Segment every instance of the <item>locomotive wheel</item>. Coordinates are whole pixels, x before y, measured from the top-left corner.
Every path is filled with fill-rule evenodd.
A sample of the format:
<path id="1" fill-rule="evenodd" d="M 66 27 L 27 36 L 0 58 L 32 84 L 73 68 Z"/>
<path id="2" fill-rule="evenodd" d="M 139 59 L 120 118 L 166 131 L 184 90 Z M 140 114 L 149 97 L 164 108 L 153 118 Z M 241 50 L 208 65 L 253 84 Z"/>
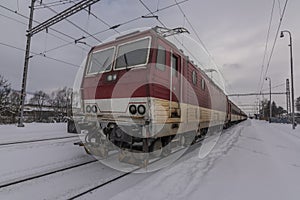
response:
<path id="1" fill-rule="evenodd" d="M 152 155 L 155 157 L 160 157 L 163 151 L 162 144 L 162 143 L 161 139 L 156 139 L 158 140 L 155 140 L 152 146 Z"/>

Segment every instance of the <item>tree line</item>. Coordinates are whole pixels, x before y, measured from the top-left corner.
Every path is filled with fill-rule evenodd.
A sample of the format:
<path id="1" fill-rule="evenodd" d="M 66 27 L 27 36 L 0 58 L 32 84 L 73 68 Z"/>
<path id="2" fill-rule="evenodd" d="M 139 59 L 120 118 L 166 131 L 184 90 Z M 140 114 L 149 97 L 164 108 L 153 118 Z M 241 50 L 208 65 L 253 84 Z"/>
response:
<path id="1" fill-rule="evenodd" d="M 277 106 L 275 102 L 273 101 L 271 106 L 272 112 L 272 117 L 281 117 L 287 114 L 287 110 L 283 109 L 281 106 Z M 269 117 L 270 107 L 270 101 L 266 100 L 262 100 L 260 106 L 261 104 L 261 108 L 259 112 L 262 117 L 267 118 Z M 296 111 L 300 112 L 300 97 L 298 97 L 295 101 L 295 103 Z"/>
<path id="2" fill-rule="evenodd" d="M 55 119 L 59 121 L 63 119 L 66 116 L 70 116 L 72 107 L 72 89 L 70 88 L 64 87 L 48 93 L 41 90 L 37 91 L 33 93 L 31 98 L 26 102 L 26 106 L 33 108 L 35 108 L 35 115 L 34 121 L 41 121 L 45 120 L 45 110 L 49 110 Z M 11 84 L 0 74 L 0 124 L 12 123 L 16 123 L 18 119 L 19 114 L 20 106 L 21 95 L 19 91 L 16 91 L 11 88 Z"/>

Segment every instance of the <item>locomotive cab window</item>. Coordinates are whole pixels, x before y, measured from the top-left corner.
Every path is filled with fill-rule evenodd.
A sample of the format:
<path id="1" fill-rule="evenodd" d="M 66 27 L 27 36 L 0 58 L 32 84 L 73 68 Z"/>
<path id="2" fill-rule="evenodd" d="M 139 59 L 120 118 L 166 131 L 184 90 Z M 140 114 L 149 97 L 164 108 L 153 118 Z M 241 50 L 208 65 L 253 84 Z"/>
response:
<path id="1" fill-rule="evenodd" d="M 195 71 L 193 71 L 192 74 L 192 81 L 195 86 L 197 83 L 197 75 Z"/>
<path id="2" fill-rule="evenodd" d="M 173 55 L 172 55 L 171 59 L 173 60 L 171 60 L 172 66 L 171 68 L 172 72 L 172 76 L 174 76 L 178 77 L 178 62 L 179 58 L 177 56 Z"/>
<path id="3" fill-rule="evenodd" d="M 162 71 L 165 71 L 166 65 L 165 67 L 166 63 L 166 49 L 164 47 L 160 46 L 159 46 L 157 50 L 157 58 L 156 69 L 158 69 Z"/>
<path id="4" fill-rule="evenodd" d="M 113 54 L 114 54 L 114 47 L 112 47 L 107 49 L 93 52 L 90 57 L 88 70 L 88 74 L 94 74 L 103 72 L 111 70 Z"/>
<path id="5" fill-rule="evenodd" d="M 147 63 L 150 46 L 149 47 L 150 39 L 151 38 L 146 38 L 132 42 L 123 44 L 119 46 L 117 55 L 115 68 L 116 70 L 131 67 L 137 66 L 144 65 Z"/>
<path id="6" fill-rule="evenodd" d="M 204 90 L 205 90 L 205 80 L 203 79 L 201 79 L 201 89 Z"/>

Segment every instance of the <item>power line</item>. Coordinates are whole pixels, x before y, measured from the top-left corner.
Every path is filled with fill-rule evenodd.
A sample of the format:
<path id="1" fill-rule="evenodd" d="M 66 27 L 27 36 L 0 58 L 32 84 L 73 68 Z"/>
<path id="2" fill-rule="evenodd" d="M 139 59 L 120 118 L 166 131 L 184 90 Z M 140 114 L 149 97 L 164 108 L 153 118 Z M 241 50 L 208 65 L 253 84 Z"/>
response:
<path id="1" fill-rule="evenodd" d="M 75 1 L 69 0 L 60 0 L 58 1 L 50 2 L 45 4 L 41 4 L 34 7 L 36 9 L 42 9 L 46 8 L 46 6 L 50 7 L 54 7 L 67 4 L 72 3 L 80 0 L 73 0 Z"/>
<path id="2" fill-rule="evenodd" d="M 108 28 L 109 29 L 102 30 L 98 32 L 91 34 L 94 36 L 98 35 L 99 34 L 107 31 L 110 30 L 118 28 L 121 26 L 131 23 L 138 20 L 142 19 L 142 16 L 137 17 L 133 18 L 121 23 L 119 23 Z M 185 3 L 186 2 L 190 0 L 183 0 L 177 3 L 171 4 L 169 5 L 159 9 L 155 11 L 150 12 L 143 16 L 147 16 L 152 15 L 159 12 L 169 9 L 179 4 Z M 87 38 L 91 37 L 89 36 L 85 37 Z"/>
<path id="3" fill-rule="evenodd" d="M 287 85 L 285 84 L 287 83 L 284 83 L 276 85 L 270 88 L 273 88 L 271 89 L 277 88 L 283 86 Z M 269 89 L 268 87 L 267 89 L 263 89 L 262 91 L 270 90 Z"/>
<path id="4" fill-rule="evenodd" d="M 8 19 L 16 22 L 24 25 L 28 25 L 26 23 L 11 17 L 5 15 L 0 13 L 0 17 L 1 16 Z"/>
<path id="5" fill-rule="evenodd" d="M 64 43 L 66 44 L 60 45 L 58 46 L 48 50 L 47 50 L 42 53 L 45 53 L 59 49 L 69 45 L 74 44 L 76 43 L 76 39 L 75 41 Z M 1 14 L 0 15 L 1 16 L 3 17 L 19 23 L 24 25 L 28 25 L 26 23 L 18 20 L 14 18 Z M 48 32 L 47 34 L 49 34 Z M 84 50 L 86 50 L 85 48 Z"/>
<path id="6" fill-rule="evenodd" d="M 276 33 L 274 41 L 271 52 L 268 62 L 264 77 L 266 77 L 266 75 L 267 75 L 270 64 L 274 51 L 278 37 L 282 23 L 283 19 L 286 9 L 288 1 L 289 0 L 286 0 L 283 11 L 282 12 L 279 23 Z"/>
<path id="7" fill-rule="evenodd" d="M 190 21 L 183 10 L 179 4 L 178 3 L 177 6 L 184 17 L 190 26 L 192 30 L 203 47 L 208 55 L 212 58 L 212 57 L 203 41 L 201 39 L 198 33 L 195 29 Z M 176 2 L 177 3 L 177 0 L 173 0 Z"/>
<path id="8" fill-rule="evenodd" d="M 2 5 L 0 5 L 0 7 L 4 9 L 21 17 L 28 20 L 29 18 L 26 16 L 20 13 Z M 73 40 L 74 41 L 77 39 L 69 35 L 55 29 L 50 27 L 49 29 L 66 37 Z M 68 41 L 58 36 L 51 33 L 48 33 L 48 34 L 53 36 L 54 37 L 66 42 L 68 42 Z M 33 20 L 35 23 L 39 24 L 42 23 L 36 20 Z M 84 49 L 84 48 L 77 46 L 79 48 Z M 93 46 L 86 44 L 91 47 Z M 22 24 L 24 23 L 22 22 L 21 22 Z M 19 20 L 14 20 L 17 21 Z M 27 25 L 26 23 L 25 25 Z"/>
<path id="9" fill-rule="evenodd" d="M 51 57 L 50 57 L 46 55 L 41 53 L 37 53 L 32 51 L 29 52 L 34 55 L 39 56 L 52 60 L 69 65 L 74 67 L 79 68 L 80 66 L 66 61 Z M 25 52 L 25 49 L 21 48 L 8 44 L 1 42 L 0 41 L 0 45 L 15 49 L 21 51 Z"/>
<path id="10" fill-rule="evenodd" d="M 185 19 L 187 21 L 193 32 L 196 36 L 198 40 L 204 49 L 207 54 L 213 62 L 215 62 L 212 55 L 210 53 L 204 42 L 201 39 L 198 33 L 194 27 L 185 13 L 182 8 L 178 3 L 177 6 Z M 232 88 L 228 82 L 225 78 L 224 74 L 219 70 L 218 71 L 227 85 Z M 173 0 L 176 2 L 177 4 L 177 0 Z"/>
<path id="11" fill-rule="evenodd" d="M 253 96 L 264 95 L 268 95 L 271 93 L 265 93 L 259 92 L 261 93 L 244 93 L 230 94 L 226 95 L 229 96 L 238 96 L 236 97 L 245 96 Z M 275 95 L 286 95 L 286 92 L 273 92 L 270 94 Z"/>
<path id="12" fill-rule="evenodd" d="M 146 4 L 141 0 L 138 1 L 151 13 L 151 15 L 155 17 L 154 12 L 152 12 Z M 157 17 L 155 19 L 163 26 L 166 28 L 167 28 L 165 24 Z"/>
<path id="13" fill-rule="evenodd" d="M 66 21 L 78 29 L 85 33 L 89 36 L 96 40 L 98 42 L 102 43 L 102 41 L 98 39 L 82 28 L 73 22 L 68 19 L 65 19 Z M 53 13 L 58 14 L 58 12 L 53 9 L 52 8 L 47 6 L 40 1 L 39 0 L 40 4 L 45 5 L 46 8 L 53 12 Z M 82 2 L 78 3 L 79 4 Z"/>
<path id="14" fill-rule="evenodd" d="M 89 9 L 90 10 L 84 9 L 82 10 L 86 11 L 89 15 L 91 15 L 99 21 L 104 24 L 108 27 L 111 28 L 109 27 L 113 27 L 112 26 L 102 19 L 100 18 L 96 15 Z M 115 32 L 120 33 L 120 32 L 114 29 L 113 29 Z M 76 2 L 69 0 L 74 3 Z"/>
<path id="15" fill-rule="evenodd" d="M 280 0 L 278 0 L 278 5 L 279 11 L 279 15 L 281 15 L 281 5 Z"/>
<path id="16" fill-rule="evenodd" d="M 156 12 L 151 11 L 147 5 L 141 0 L 138 1 L 149 11 L 151 15 L 155 17 L 156 20 L 165 28 L 167 28 L 165 24 L 157 17 L 153 14 Z M 174 39 L 191 55 L 192 55 L 192 57 L 198 61 L 198 65 L 199 63 L 201 66 L 201 62 L 196 58 L 198 57 L 194 56 L 192 52 L 190 52 L 188 48 L 184 47 L 186 46 L 182 44 L 181 43 L 178 38 L 174 35 Z M 207 49 L 202 41 L 199 36 L 198 34 L 199 39 L 198 37 L 199 41 L 200 40 L 202 45 L 204 45 L 203 47 L 209 57 L 213 60 L 212 57 L 209 53 Z M 175 0 L 175 5 L 179 6 L 179 2 L 178 2 Z M 193 28 L 193 32 L 194 31 L 196 35 L 197 33 L 194 28 Z M 221 74 L 219 70 L 218 70 L 221 75 L 222 76 L 224 75 L 222 74 Z M 192 24 L 189 25 L 192 27 L 193 27 L 192 25 Z"/>
<path id="17" fill-rule="evenodd" d="M 73 41 L 71 42 L 66 41 L 66 40 L 59 37 L 50 33 L 47 33 L 62 40 L 68 42 L 65 44 L 63 44 L 48 50 L 42 53 L 38 53 L 30 52 L 33 53 L 35 55 L 42 56 L 46 58 L 54 60 L 61 61 L 61 60 L 53 58 L 50 57 L 45 55 L 45 53 L 51 51 L 56 50 L 58 49 L 74 43 Z M 156 10 L 152 12 L 149 8 L 147 10 L 150 12 L 145 15 L 146 16 L 163 11 L 175 6 L 177 6 L 185 2 L 190 1 L 188 0 L 182 0 L 184 1 L 177 2 L 161 8 Z M 16 11 L 13 11 L 13 10 L 2 5 L 0 5 L 0 7 L 1 7 L 9 11 L 22 17 L 26 19 L 28 19 L 28 17 Z M 136 17 L 134 18 L 119 24 L 118 23 L 118 27 L 132 22 L 142 18 L 141 15 L 140 17 Z M 49 29 L 50 29 L 63 35 L 69 37 L 71 37 L 72 40 L 76 41 L 77 39 L 74 38 L 68 35 L 61 32 L 50 27 Z M 103 30 L 93 34 L 91 35 L 97 35 L 104 32 L 113 29 L 112 26 L 107 29 Z M 1 15 L 3 15 L 3 17 L 10 18 L 10 19 L 15 21 L 24 25 L 26 25 L 26 23 L 20 21 L 10 17 L 5 16 L 2 14 L 0 14 Z M 10 45 L 8 45 L 9 47 L 16 48 L 19 50 L 24 51 L 26 50 L 16 47 L 14 47 Z M 41 23 L 35 20 L 33 21 L 39 24 Z M 3 45 L 8 46 L 4 44 L 5 43 L 0 43 Z M 87 38 L 91 37 L 89 36 L 85 37 Z M 164 25 L 162 22 L 160 23 L 163 25 Z M 66 63 L 64 60 L 63 63 Z M 110 26 L 109 24 L 106 25 Z M 77 45 L 74 46 L 78 47 Z M 88 46 L 92 47 L 89 45 L 88 45 Z M 74 66 L 73 63 L 72 66 Z"/>
<path id="18" fill-rule="evenodd" d="M 271 12 L 269 23 L 268 30 L 267 29 L 267 34 L 265 46 L 263 59 L 262 62 L 260 76 L 259 80 L 258 89 L 260 88 L 262 82 L 263 76 L 262 78 L 264 67 L 265 61 L 267 54 L 269 40 L 270 36 L 270 32 L 273 19 L 274 11 L 275 4 L 275 0 L 273 0 L 273 2 Z"/>

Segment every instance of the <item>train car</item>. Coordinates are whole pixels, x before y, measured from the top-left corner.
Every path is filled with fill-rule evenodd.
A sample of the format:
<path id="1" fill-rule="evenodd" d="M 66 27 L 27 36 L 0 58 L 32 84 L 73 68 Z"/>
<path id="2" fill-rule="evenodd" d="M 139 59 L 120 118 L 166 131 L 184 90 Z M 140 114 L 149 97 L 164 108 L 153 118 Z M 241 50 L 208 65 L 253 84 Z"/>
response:
<path id="1" fill-rule="evenodd" d="M 110 148 L 109 143 L 119 148 L 130 151 L 147 153 L 152 152 L 158 152 L 157 156 L 169 154 L 170 149 L 165 147 L 175 140 L 181 145 L 189 144 L 198 137 L 203 137 L 210 127 L 220 127 L 243 120 L 243 117 L 240 109 L 229 100 L 225 94 L 200 68 L 195 65 L 183 51 L 166 39 L 166 34 L 174 34 L 186 31 L 182 29 L 168 29 L 156 27 L 142 31 L 136 31 L 116 38 L 110 41 L 95 47 L 89 52 L 81 85 L 82 110 L 84 117 L 84 123 L 75 123 L 79 129 L 89 128 L 84 145 L 88 153 L 96 155 L 106 156 Z M 84 124 L 84 128 L 79 127 Z"/>
<path id="2" fill-rule="evenodd" d="M 229 116 L 230 118 L 229 123 L 231 124 L 235 124 L 239 122 L 243 121 L 247 119 L 247 115 L 236 105 L 232 102 L 233 101 L 228 100 L 228 104 L 231 106 L 229 106 L 230 108 L 230 112 Z"/>

